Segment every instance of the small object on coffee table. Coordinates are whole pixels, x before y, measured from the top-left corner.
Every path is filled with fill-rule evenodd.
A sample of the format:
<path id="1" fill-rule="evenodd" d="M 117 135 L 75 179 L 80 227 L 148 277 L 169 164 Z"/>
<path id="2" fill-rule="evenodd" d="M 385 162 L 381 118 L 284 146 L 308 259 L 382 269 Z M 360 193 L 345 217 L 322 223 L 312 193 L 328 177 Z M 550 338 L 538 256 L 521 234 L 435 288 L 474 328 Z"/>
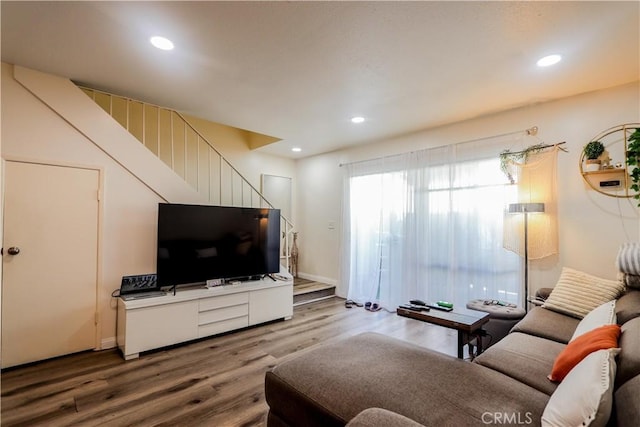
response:
<path id="1" fill-rule="evenodd" d="M 419 312 L 425 310 L 425 309 L 428 310 L 428 307 L 411 304 L 404 304 L 399 306 L 399 308 L 405 309 L 408 310 L 417 311 Z"/>
<path id="2" fill-rule="evenodd" d="M 427 304 L 427 307 L 442 311 L 450 312 L 454 309 L 451 307 L 445 307 L 441 306 L 436 303 L 437 304 Z"/>

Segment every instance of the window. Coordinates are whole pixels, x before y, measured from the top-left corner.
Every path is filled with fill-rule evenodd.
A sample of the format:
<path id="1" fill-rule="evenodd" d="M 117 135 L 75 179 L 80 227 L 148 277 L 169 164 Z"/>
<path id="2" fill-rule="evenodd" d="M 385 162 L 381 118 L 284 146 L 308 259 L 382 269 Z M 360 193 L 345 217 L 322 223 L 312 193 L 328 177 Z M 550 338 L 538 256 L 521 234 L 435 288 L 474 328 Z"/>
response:
<path id="1" fill-rule="evenodd" d="M 516 197 L 516 189 L 501 172 L 497 156 L 490 158 L 456 160 L 454 149 L 448 149 L 449 162 L 443 162 L 442 153 L 425 152 L 408 154 L 398 161 L 364 165 L 352 164 L 347 179 L 348 231 L 345 235 L 344 247 L 349 249 L 343 261 L 348 264 L 343 277 L 349 284 L 349 298 L 362 301 L 378 300 L 385 307 L 392 308 L 411 299 L 418 298 L 429 301 L 449 300 L 459 307 L 476 298 L 504 300 L 519 303 L 521 261 L 520 257 L 502 248 L 502 231 L 505 206 Z"/>

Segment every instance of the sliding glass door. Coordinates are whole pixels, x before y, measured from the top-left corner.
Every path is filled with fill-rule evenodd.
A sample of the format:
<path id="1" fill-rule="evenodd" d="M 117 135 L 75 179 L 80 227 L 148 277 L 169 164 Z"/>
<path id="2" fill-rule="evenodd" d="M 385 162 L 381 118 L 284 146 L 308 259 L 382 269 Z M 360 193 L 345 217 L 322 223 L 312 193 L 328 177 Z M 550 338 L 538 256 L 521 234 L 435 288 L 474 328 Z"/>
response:
<path id="1" fill-rule="evenodd" d="M 345 182 L 345 230 L 342 272 L 349 286 L 349 298 L 361 301 L 379 301 L 386 309 L 394 309 L 397 305 L 416 298 L 428 301 L 449 300 L 459 307 L 474 298 L 497 299 L 518 303 L 521 283 L 521 261 L 519 257 L 503 248 L 502 230 L 505 206 L 516 198 L 516 189 L 501 172 L 498 157 L 474 159 L 459 155 L 452 146 L 395 157 L 391 160 L 349 165 Z"/>

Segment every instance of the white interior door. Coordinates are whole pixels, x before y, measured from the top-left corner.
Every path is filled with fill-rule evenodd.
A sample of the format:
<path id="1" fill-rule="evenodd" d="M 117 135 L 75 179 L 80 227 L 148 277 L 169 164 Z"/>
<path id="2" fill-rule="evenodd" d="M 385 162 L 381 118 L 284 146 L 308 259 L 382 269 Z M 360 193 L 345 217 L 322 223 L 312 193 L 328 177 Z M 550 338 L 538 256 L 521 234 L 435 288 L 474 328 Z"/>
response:
<path id="1" fill-rule="evenodd" d="M 94 348 L 96 341 L 96 306 L 98 250 L 99 204 L 100 175 L 98 170 L 8 161 L 5 166 L 2 308 L 2 368 Z"/>

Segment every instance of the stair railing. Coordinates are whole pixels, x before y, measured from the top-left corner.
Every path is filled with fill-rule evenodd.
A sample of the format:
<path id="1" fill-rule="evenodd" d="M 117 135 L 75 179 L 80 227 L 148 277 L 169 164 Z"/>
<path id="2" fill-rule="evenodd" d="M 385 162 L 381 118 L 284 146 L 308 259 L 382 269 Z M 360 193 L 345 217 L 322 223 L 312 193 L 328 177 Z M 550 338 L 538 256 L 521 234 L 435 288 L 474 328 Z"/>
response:
<path id="1" fill-rule="evenodd" d="M 174 110 L 91 88 L 80 86 L 78 87 L 139 141 L 211 203 L 228 206 L 275 208 L 215 147 L 212 143 L 187 121 L 182 114 Z M 281 259 L 285 259 L 285 267 L 290 270 L 290 248 L 292 236 L 293 224 L 288 218 L 281 216 L 281 226 L 283 241 L 283 252 Z"/>

